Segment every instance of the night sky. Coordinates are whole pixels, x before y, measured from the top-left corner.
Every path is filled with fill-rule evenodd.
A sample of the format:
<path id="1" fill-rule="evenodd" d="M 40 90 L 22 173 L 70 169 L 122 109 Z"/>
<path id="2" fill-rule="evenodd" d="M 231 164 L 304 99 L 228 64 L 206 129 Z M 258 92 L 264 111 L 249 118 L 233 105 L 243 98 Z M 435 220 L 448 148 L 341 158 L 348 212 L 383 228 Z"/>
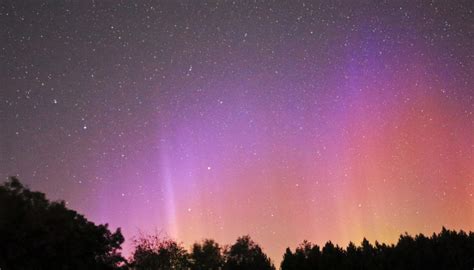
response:
<path id="1" fill-rule="evenodd" d="M 126 238 L 125 251 L 130 251 L 130 239 L 140 232 L 161 231 L 189 246 L 195 241 L 210 237 L 223 244 L 231 244 L 239 235 L 250 234 L 277 263 L 287 246 L 294 247 L 305 238 L 319 245 L 329 240 L 345 246 L 349 241 L 360 242 L 364 236 L 371 240 L 393 242 L 404 232 L 430 234 L 444 227 L 474 231 L 474 18 L 472 1 L 237 1 L 4 1 L 0 3 L 0 173 L 2 181 L 15 174 L 32 189 L 45 192 L 50 199 L 61 199 L 92 221 L 122 228 Z"/>

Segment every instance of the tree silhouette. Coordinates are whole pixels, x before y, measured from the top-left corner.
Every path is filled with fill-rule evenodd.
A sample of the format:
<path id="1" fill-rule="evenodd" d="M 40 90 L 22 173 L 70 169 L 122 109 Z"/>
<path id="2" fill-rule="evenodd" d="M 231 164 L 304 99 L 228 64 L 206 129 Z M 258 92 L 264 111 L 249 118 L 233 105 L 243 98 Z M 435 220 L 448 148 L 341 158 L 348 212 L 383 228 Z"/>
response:
<path id="1" fill-rule="evenodd" d="M 286 248 L 285 252 L 283 256 L 283 260 L 281 263 L 281 268 L 282 270 L 297 269 L 296 260 L 296 259 L 290 248 Z"/>
<path id="2" fill-rule="evenodd" d="M 295 260 L 296 265 L 295 265 L 297 269 L 307 270 L 314 269 L 319 269 L 319 266 L 321 258 L 321 254 L 319 246 L 315 245 L 313 246 L 310 242 L 306 241 L 304 241 L 300 246 L 296 248 L 295 252 L 296 262 Z"/>
<path id="3" fill-rule="evenodd" d="M 96 225 L 74 211 L 66 208 L 64 202 L 51 202 L 45 198 L 45 194 L 38 192 L 33 192 L 23 186 L 17 178 L 13 177 L 0 187 L 0 269 L 116 269 L 125 262 L 119 251 L 124 240 L 119 228 L 114 233 L 110 232 L 107 225 Z"/>
<path id="4" fill-rule="evenodd" d="M 342 269 L 365 270 L 380 269 L 387 270 L 434 269 L 449 270 L 447 269 L 466 270 L 471 270 L 474 266 L 474 232 L 468 234 L 462 231 L 458 232 L 448 230 L 443 227 L 441 233 L 427 237 L 422 234 L 417 235 L 413 237 L 407 234 L 401 235 L 396 245 L 391 245 L 381 244 L 377 242 L 373 245 L 365 238 L 359 247 L 350 242 L 345 250 L 336 246 L 330 242 L 326 243 L 319 256 L 312 250 L 319 250 L 318 246 L 312 246 L 309 242 L 305 241 L 296 249 L 294 253 L 287 247 L 281 266 L 281 270 L 322 269 L 320 270 L 335 269 Z"/>
<path id="5" fill-rule="evenodd" d="M 346 249 L 345 256 L 344 265 L 346 269 L 364 269 L 362 262 L 363 262 L 361 248 L 356 246 L 354 243 L 350 242 L 347 247 Z"/>
<path id="6" fill-rule="evenodd" d="M 200 243 L 195 243 L 192 248 L 192 251 L 190 255 L 191 263 L 191 269 L 196 270 L 216 270 L 221 268 L 224 263 L 224 259 L 222 254 L 222 250 L 218 243 L 211 239 L 207 239 Z"/>
<path id="7" fill-rule="evenodd" d="M 224 270 L 274 270 L 275 268 L 267 256 L 262 250 L 259 245 L 254 242 L 249 236 L 243 236 L 238 238 L 235 244 L 225 251 L 225 255 L 226 261 L 224 265 Z"/>
<path id="8" fill-rule="evenodd" d="M 334 270 L 343 268 L 344 252 L 339 246 L 335 245 L 331 242 L 329 240 L 322 249 L 321 261 L 320 268 L 323 269 L 329 269 Z"/>
<path id="9" fill-rule="evenodd" d="M 185 249 L 181 244 L 169 239 L 162 238 L 158 235 L 148 235 L 146 236 L 142 236 L 135 240 L 135 251 L 133 252 L 131 265 L 134 269 L 141 270 L 167 270 L 172 269 L 181 270 L 187 269 L 190 265 L 187 251 Z"/>

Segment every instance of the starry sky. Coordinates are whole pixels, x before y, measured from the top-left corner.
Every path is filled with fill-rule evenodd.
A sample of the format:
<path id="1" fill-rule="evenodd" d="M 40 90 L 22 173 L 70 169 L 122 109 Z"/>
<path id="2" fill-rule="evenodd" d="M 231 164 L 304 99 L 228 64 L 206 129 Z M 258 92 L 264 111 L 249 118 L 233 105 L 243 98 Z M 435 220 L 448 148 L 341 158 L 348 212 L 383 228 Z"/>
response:
<path id="1" fill-rule="evenodd" d="M 360 242 L 364 236 L 371 240 L 394 242 L 402 232 L 431 234 L 445 226 L 452 229 L 474 230 L 474 17 L 472 1 L 51 1 L 20 1 L 0 0 L 0 174 L 3 179 L 15 174 L 32 189 L 45 192 L 50 199 L 64 199 L 68 206 L 84 214 L 92 221 L 122 228 L 126 238 L 125 251 L 130 252 L 130 239 L 139 232 L 161 231 L 189 246 L 195 241 L 210 237 L 223 244 L 231 244 L 239 235 L 250 234 L 277 263 L 287 246 L 294 247 L 305 238 L 319 245 L 329 240 L 345 246 L 349 241 Z"/>

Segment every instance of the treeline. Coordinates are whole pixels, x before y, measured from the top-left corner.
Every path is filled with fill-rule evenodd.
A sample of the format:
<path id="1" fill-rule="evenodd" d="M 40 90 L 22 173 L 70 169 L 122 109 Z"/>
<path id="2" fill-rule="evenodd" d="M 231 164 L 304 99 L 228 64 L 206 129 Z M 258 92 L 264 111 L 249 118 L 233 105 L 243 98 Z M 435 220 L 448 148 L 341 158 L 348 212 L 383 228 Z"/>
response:
<path id="1" fill-rule="evenodd" d="M 322 248 L 305 241 L 293 252 L 287 247 L 281 266 L 281 270 L 303 270 L 350 269 L 357 270 L 361 269 L 368 270 L 374 269 L 381 270 L 432 269 L 461 269 L 470 270 L 474 269 L 474 233 L 456 232 L 443 227 L 441 232 L 428 237 L 420 234 L 413 237 L 407 234 L 401 235 L 397 243 L 391 245 L 381 244 L 377 242 L 373 245 L 364 239 L 359 247 L 351 243 L 344 249 L 330 242 L 326 243 Z"/>
<path id="2" fill-rule="evenodd" d="M 443 227 L 441 232 L 428 237 L 420 234 L 413 237 L 407 234 L 401 236 L 396 244 L 387 245 L 376 242 L 373 246 L 368 240 L 364 239 L 359 247 L 352 242 L 344 249 L 328 241 L 322 248 L 305 241 L 292 252 L 290 248 L 286 248 L 280 270 L 343 270 L 362 270 L 442 269 L 461 269 L 472 270 L 474 265 L 474 233 L 456 232 Z M 275 269 L 271 262 L 259 246 L 252 241 L 249 236 L 240 237 L 232 246 L 222 248 L 218 243 L 209 239 L 193 245 L 189 254 L 182 245 L 170 240 L 163 239 L 157 236 L 152 235 L 143 237 L 136 241 L 135 250 L 129 266 L 133 269 L 193 269 L 197 270 L 220 269 L 228 270 L 235 269 L 260 270 Z"/>
<path id="3" fill-rule="evenodd" d="M 213 240 L 209 239 L 204 240 L 200 243 L 195 243 L 192 247 L 190 253 L 180 244 L 172 240 L 161 238 L 155 235 L 141 237 L 135 243 L 135 250 L 130 260 L 129 267 L 136 270 L 167 269 L 217 270 L 219 269 L 232 270 L 242 269 L 253 270 L 274 270 L 275 268 L 272 262 L 257 244 L 248 236 L 239 237 L 233 245 L 226 247 L 222 247 Z"/>
<path id="4" fill-rule="evenodd" d="M 239 237 L 233 245 L 223 247 L 210 238 L 194 244 L 189 251 L 181 243 L 155 235 L 147 235 L 137 238 L 134 243 L 134 251 L 128 260 L 123 257 L 120 252 L 124 239 L 119 229 L 111 233 L 107 225 L 96 225 L 74 211 L 66 208 L 64 202 L 49 202 L 43 193 L 30 191 L 14 177 L 0 187 L 0 270 L 19 269 L 66 269 L 71 270 L 78 269 L 181 270 L 187 269 L 198 270 L 273 270 L 275 266 L 259 245 L 248 236 Z M 351 242 L 345 249 L 328 241 L 322 248 L 305 241 L 293 251 L 287 248 L 280 266 L 281 270 L 294 270 L 381 269 L 462 269 L 471 270 L 474 266 L 474 233 L 457 232 L 443 228 L 441 232 L 428 237 L 420 234 L 413 237 L 406 234 L 401 236 L 396 244 L 387 245 L 376 242 L 372 245 L 365 238 L 359 247 Z"/>

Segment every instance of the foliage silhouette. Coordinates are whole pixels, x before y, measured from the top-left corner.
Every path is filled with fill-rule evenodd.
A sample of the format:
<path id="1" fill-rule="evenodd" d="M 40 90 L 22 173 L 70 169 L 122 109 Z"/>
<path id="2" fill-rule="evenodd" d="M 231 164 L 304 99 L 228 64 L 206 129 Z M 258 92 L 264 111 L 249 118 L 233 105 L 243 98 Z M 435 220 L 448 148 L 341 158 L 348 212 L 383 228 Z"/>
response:
<path id="1" fill-rule="evenodd" d="M 142 236 L 135 240 L 135 250 L 133 253 L 131 261 L 131 265 L 133 269 L 142 270 L 165 270 L 172 269 L 181 270 L 188 269 L 190 265 L 189 255 L 182 245 L 170 239 L 162 238 L 158 235 L 145 235 L 147 236 Z"/>
<path id="2" fill-rule="evenodd" d="M 130 265 L 133 269 L 142 270 L 160 270 L 179 269 L 206 270 L 216 270 L 220 269 L 231 270 L 238 270 L 242 269 L 249 270 L 273 270 L 275 269 L 270 260 L 263 252 L 261 248 L 248 236 L 239 237 L 235 244 L 223 250 L 214 240 L 207 239 L 199 243 L 195 243 L 192 247 L 190 255 L 183 246 L 170 239 L 160 237 L 159 235 L 148 235 L 142 236 L 135 241 L 135 250 L 132 256 Z"/>
<path id="3" fill-rule="evenodd" d="M 67 209 L 64 202 L 51 202 L 45 198 L 45 194 L 38 192 L 33 192 L 23 186 L 17 178 L 11 177 L 9 181 L 0 186 L 0 269 L 7 269 L 118 269 L 125 261 L 119 252 L 124 239 L 119 228 L 114 233 L 110 232 L 107 225 L 96 225 L 86 219 L 75 211 Z"/>
<path id="4" fill-rule="evenodd" d="M 191 270 L 216 270 L 221 269 L 224 263 L 224 258 L 222 254 L 222 248 L 215 241 L 210 239 L 206 239 L 201 243 L 195 243 L 192 247 L 192 251 L 190 255 L 191 265 Z"/>
<path id="5" fill-rule="evenodd" d="M 275 269 L 271 261 L 267 256 L 262 250 L 259 245 L 254 242 L 249 236 L 242 236 L 237 239 L 236 243 L 229 248 L 225 251 L 225 257 L 226 259 L 223 270 L 270 270 Z"/>
<path id="6" fill-rule="evenodd" d="M 281 266 L 281 270 L 326 270 L 330 269 L 335 270 L 341 269 L 366 270 L 376 269 L 385 270 L 436 269 L 445 270 L 471 270 L 474 266 L 474 232 L 468 234 L 462 231 L 458 232 L 449 230 L 443 227 L 441 232 L 428 237 L 420 234 L 413 237 L 407 234 L 401 235 L 396 245 L 381 244 L 377 242 L 373 245 L 365 238 L 359 247 L 350 242 L 345 250 L 327 241 L 320 254 L 318 246 L 305 241 L 293 252 L 287 247 Z"/>

